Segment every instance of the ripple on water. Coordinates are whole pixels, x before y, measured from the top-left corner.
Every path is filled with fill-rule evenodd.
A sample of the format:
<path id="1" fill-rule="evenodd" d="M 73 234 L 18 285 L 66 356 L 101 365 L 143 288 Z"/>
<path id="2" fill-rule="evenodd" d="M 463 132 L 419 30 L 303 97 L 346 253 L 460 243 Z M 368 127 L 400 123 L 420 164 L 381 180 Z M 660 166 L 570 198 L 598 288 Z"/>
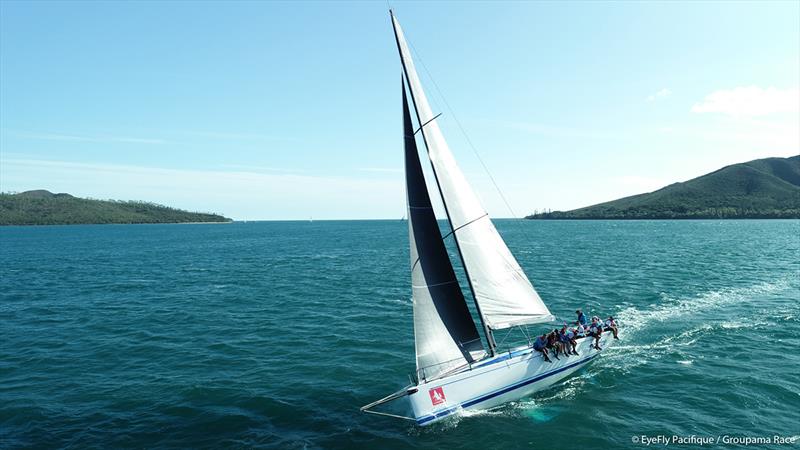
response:
<path id="1" fill-rule="evenodd" d="M 0 425 L 3 446 L 75 447 L 478 448 L 550 448 L 557 446 L 624 448 L 633 434 L 715 433 L 748 435 L 753 430 L 796 435 L 800 397 L 796 347 L 800 344 L 800 239 L 800 221 L 497 222 L 498 228 L 554 314 L 571 320 L 578 305 L 597 315 L 614 314 L 622 324 L 621 341 L 588 367 L 559 384 L 530 397 L 485 411 L 464 411 L 427 428 L 361 414 L 358 407 L 404 386 L 415 365 L 408 267 L 407 222 L 374 222 L 254 223 L 211 226 L 18 227 L 0 229 Z M 753 352 L 743 348 L 742 342 L 766 342 Z"/>

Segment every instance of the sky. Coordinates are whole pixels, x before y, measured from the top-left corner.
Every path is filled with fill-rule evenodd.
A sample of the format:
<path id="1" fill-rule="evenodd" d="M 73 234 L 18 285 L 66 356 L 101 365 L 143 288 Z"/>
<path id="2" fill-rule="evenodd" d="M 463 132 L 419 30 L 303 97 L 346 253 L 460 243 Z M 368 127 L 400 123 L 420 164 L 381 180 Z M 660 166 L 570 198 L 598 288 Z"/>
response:
<path id="1" fill-rule="evenodd" d="M 400 219 L 405 211 L 400 66 L 386 2 L 68 2 L 1 0 L 0 5 L 0 191 L 47 190 L 100 199 L 144 200 L 196 211 L 221 213 L 238 220 Z M 450 148 L 492 217 L 517 217 L 542 209 L 566 210 L 649 191 L 739 162 L 800 153 L 800 2 L 390 2 L 418 58 L 417 67 Z"/>

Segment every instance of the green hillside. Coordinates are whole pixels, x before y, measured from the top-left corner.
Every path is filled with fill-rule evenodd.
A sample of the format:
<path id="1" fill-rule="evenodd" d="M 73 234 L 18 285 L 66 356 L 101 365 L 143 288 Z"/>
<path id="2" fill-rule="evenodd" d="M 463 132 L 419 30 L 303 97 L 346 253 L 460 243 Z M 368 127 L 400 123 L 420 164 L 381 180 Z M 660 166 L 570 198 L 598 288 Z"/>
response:
<path id="1" fill-rule="evenodd" d="M 40 225 L 157 223 L 218 222 L 231 222 L 228 218 L 215 214 L 190 212 L 148 202 L 83 199 L 64 193 L 54 194 L 45 190 L 36 190 L 16 194 L 0 193 L 0 225 Z"/>
<path id="2" fill-rule="evenodd" d="M 800 155 L 787 158 L 769 158 L 731 165 L 683 183 L 675 183 L 653 192 L 633 196 L 565 212 L 559 211 L 530 215 L 527 219 L 697 219 L 720 218 L 800 218 Z"/>

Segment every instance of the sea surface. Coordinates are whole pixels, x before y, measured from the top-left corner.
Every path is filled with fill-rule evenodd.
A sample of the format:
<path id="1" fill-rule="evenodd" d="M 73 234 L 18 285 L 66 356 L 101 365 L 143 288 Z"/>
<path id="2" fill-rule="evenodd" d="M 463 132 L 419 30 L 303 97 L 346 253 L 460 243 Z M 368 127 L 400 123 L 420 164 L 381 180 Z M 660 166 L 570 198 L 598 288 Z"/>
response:
<path id="1" fill-rule="evenodd" d="M 595 315 L 615 315 L 621 323 L 621 340 L 586 368 L 548 390 L 489 411 L 463 413 L 428 427 L 361 413 L 359 407 L 403 387 L 414 367 L 407 224 L 402 221 L 258 222 L 221 225 L 103 225 L 0 228 L 0 448 L 330 448 L 334 449 L 447 448 L 644 448 L 636 436 L 800 436 L 800 221 L 495 221 L 496 225 L 554 315 L 571 320 L 577 306 Z M 795 445 L 764 444 L 749 448 L 799 448 Z M 704 448 L 738 448 L 721 442 Z"/>

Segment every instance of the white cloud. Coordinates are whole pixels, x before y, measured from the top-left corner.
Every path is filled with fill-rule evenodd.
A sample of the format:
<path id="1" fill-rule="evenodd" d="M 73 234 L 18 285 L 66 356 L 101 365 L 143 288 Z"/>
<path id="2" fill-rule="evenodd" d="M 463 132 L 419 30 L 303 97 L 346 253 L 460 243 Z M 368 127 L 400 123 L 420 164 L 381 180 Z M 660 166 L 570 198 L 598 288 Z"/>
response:
<path id="1" fill-rule="evenodd" d="M 698 119 L 687 125 L 668 126 L 654 129 L 674 145 L 683 146 L 708 155 L 717 154 L 726 156 L 717 160 L 728 164 L 766 157 L 796 155 L 800 146 L 800 121 L 796 113 L 768 118 L 760 118 L 729 116 L 712 116 L 704 120 Z"/>
<path id="2" fill-rule="evenodd" d="M 110 136 L 106 135 L 96 136 L 57 133 L 43 132 L 36 132 L 14 131 L 9 130 L 13 134 L 19 137 L 27 139 L 43 140 L 62 141 L 88 142 L 109 143 L 117 142 L 118 143 L 155 144 L 166 144 L 168 141 L 161 139 L 120 136 Z"/>
<path id="3" fill-rule="evenodd" d="M 729 90 L 719 90 L 707 95 L 703 101 L 694 105 L 690 111 L 697 113 L 720 113 L 736 117 L 761 116 L 775 113 L 796 112 L 800 109 L 800 90 L 796 87 L 782 90 L 772 87 L 765 89 L 755 86 L 739 87 Z"/>
<path id="4" fill-rule="evenodd" d="M 284 136 L 269 135 L 256 133 L 224 132 L 212 131 L 178 131 L 177 133 L 190 136 L 224 140 L 239 140 L 272 141 L 278 141 L 295 142 L 299 141 L 298 139 Z"/>
<path id="5" fill-rule="evenodd" d="M 381 217 L 401 217 L 405 209 L 404 190 L 400 179 L 368 179 L 322 176 L 313 176 L 285 173 L 258 173 L 242 170 L 189 170 L 100 163 L 82 163 L 47 160 L 3 158 L 0 167 L 1 191 L 23 191 L 33 189 L 47 189 L 54 192 L 65 192 L 82 197 L 151 201 L 189 210 L 217 212 L 236 219 L 254 220 L 261 219 L 306 219 L 310 216 L 322 219 Z"/>
<path id="6" fill-rule="evenodd" d="M 651 102 L 664 98 L 668 96 L 672 93 L 670 89 L 666 88 L 662 88 L 662 89 L 653 94 L 649 95 L 646 99 L 647 101 Z"/>
<path id="7" fill-rule="evenodd" d="M 746 144 L 755 149 L 761 148 L 772 156 L 786 153 L 795 154 L 800 146 L 800 127 L 796 120 L 782 121 L 769 121 L 746 118 L 733 118 L 721 123 L 722 127 L 698 130 L 697 135 L 708 140 L 732 143 Z"/>
<path id="8" fill-rule="evenodd" d="M 31 131 L 3 129 L 3 132 L 24 139 L 59 141 L 88 142 L 101 143 L 123 143 L 146 144 L 164 144 L 175 143 L 165 139 L 159 138 L 120 136 L 101 134 L 87 134 L 67 132 Z M 253 133 L 240 133 L 208 131 L 184 131 L 179 130 L 168 133 L 175 136 L 182 140 L 199 138 L 232 141 L 274 141 L 297 142 L 300 140 L 294 138 Z"/>
<path id="9" fill-rule="evenodd" d="M 240 171 L 256 173 L 268 172 L 297 173 L 305 172 L 305 170 L 267 166 L 250 165 L 242 164 L 224 164 L 220 166 L 229 169 L 235 169 L 236 171 Z"/>
<path id="10" fill-rule="evenodd" d="M 365 167 L 361 168 L 358 168 L 359 171 L 365 172 L 388 173 L 401 173 L 404 171 L 400 168 L 393 168 L 373 167 Z"/>

